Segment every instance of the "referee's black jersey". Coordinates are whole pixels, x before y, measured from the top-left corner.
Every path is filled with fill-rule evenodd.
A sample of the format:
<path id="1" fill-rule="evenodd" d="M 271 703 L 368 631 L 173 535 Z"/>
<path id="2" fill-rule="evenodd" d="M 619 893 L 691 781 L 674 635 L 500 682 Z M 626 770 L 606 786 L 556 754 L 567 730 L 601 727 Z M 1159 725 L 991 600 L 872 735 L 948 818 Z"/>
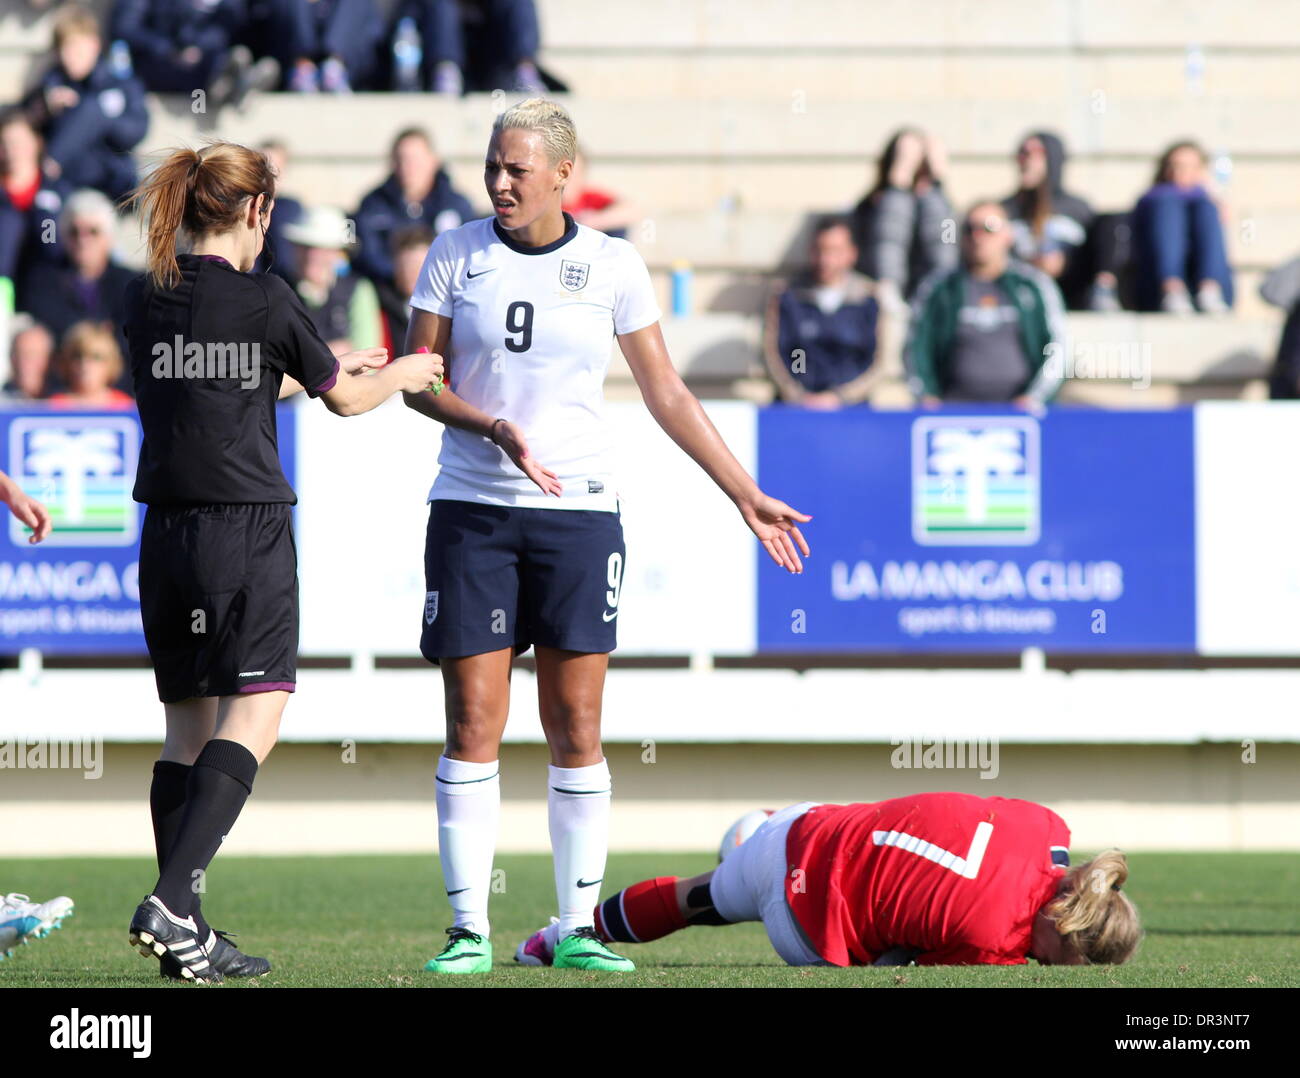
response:
<path id="1" fill-rule="evenodd" d="M 137 403 L 144 433 L 133 497 L 148 505 L 182 505 L 296 503 L 296 495 L 284 475 L 278 458 L 275 406 L 285 372 L 300 382 L 312 397 L 332 388 L 340 367 L 295 294 L 278 275 L 241 273 L 221 258 L 184 254 L 176 256 L 181 278 L 175 289 L 157 290 L 148 274 L 132 279 L 125 295 L 125 328 Z"/>

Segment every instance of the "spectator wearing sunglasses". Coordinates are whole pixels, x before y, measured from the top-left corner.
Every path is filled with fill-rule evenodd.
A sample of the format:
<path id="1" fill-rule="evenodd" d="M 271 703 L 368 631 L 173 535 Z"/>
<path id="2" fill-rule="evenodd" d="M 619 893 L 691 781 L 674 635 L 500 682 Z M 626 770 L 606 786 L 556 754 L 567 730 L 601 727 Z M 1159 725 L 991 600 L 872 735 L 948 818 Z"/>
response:
<path id="1" fill-rule="evenodd" d="M 136 275 L 132 270 L 113 261 L 112 253 L 116 220 L 112 205 L 99 191 L 84 189 L 68 197 L 58 221 L 58 231 L 63 249 L 62 258 L 53 262 L 37 262 L 19 281 L 17 306 L 45 325 L 60 341 L 71 325 L 84 320 L 110 322 L 118 338 L 120 350 L 126 350 L 122 329 L 126 285 Z M 130 391 L 128 381 L 118 387 Z"/>
<path id="2" fill-rule="evenodd" d="M 1062 299 L 1055 283 L 1040 270 L 1010 258 L 1014 237 L 1003 207 L 992 200 L 974 204 L 964 219 L 959 267 L 932 273 L 917 292 L 905 353 L 911 387 L 922 406 L 935 406 L 942 402 L 1010 402 L 1029 409 L 1049 402 L 1060 387 L 1066 342 Z"/>

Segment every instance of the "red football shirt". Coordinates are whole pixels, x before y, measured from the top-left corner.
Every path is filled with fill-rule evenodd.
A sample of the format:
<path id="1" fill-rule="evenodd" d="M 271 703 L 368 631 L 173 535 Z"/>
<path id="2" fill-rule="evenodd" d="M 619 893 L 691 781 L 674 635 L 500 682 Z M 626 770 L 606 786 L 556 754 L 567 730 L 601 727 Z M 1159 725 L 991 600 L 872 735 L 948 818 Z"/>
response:
<path id="1" fill-rule="evenodd" d="M 1022 800 L 951 793 L 929 793 L 865 804 L 818 806 L 795 821 L 788 832 L 786 894 L 792 912 L 820 957 L 837 966 L 868 965 L 891 948 L 906 947 L 918 950 L 917 964 L 1024 964 L 1036 912 L 1053 897 L 1068 863 L 1069 830 L 1061 818 L 1041 805 Z"/>

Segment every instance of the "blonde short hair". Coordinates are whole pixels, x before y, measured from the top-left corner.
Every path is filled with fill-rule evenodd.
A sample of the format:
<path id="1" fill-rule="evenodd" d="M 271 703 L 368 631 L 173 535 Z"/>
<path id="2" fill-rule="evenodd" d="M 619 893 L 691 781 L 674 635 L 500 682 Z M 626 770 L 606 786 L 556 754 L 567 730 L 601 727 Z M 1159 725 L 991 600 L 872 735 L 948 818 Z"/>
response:
<path id="1" fill-rule="evenodd" d="M 576 130 L 570 115 L 561 105 L 543 98 L 531 98 L 518 103 L 498 114 L 493 126 L 493 134 L 508 129 L 519 129 L 538 132 L 542 137 L 549 163 L 553 166 L 564 160 L 574 160 L 577 154 L 577 141 Z"/>

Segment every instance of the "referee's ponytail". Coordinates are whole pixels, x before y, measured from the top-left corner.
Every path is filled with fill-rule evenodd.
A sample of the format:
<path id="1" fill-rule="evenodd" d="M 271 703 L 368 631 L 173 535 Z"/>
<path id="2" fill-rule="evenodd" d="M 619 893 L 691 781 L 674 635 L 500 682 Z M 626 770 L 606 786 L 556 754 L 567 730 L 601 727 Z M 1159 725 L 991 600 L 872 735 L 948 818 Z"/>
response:
<path id="1" fill-rule="evenodd" d="M 130 196 L 130 204 L 148 218 L 147 253 L 148 269 L 156 288 L 173 288 L 181 276 L 176 261 L 176 244 L 182 229 L 191 242 L 205 234 L 227 232 L 236 225 L 249 199 L 265 193 L 268 210 L 275 193 L 275 173 L 266 154 L 232 142 L 212 141 L 199 150 L 186 148 L 170 152 Z"/>

